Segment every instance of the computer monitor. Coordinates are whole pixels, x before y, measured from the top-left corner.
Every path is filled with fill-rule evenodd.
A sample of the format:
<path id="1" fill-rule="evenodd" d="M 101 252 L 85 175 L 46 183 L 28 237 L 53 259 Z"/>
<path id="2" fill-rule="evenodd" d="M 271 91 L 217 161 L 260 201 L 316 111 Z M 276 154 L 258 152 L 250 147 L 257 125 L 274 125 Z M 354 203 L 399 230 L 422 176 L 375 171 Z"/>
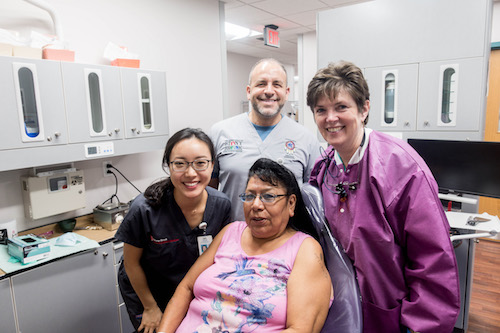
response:
<path id="1" fill-rule="evenodd" d="M 496 198 L 500 198 L 500 142 L 470 141 L 459 141 L 416 139 L 408 139 L 408 143 L 416 150 L 428 165 L 434 176 L 441 192 L 459 194 L 461 193 Z"/>

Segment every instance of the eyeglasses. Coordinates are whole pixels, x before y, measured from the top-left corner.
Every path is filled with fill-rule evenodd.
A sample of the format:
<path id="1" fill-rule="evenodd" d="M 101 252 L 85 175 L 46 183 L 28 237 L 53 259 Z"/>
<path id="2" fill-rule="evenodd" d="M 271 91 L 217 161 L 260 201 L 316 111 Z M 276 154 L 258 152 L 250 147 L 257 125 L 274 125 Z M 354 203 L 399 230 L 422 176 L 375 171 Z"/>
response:
<path id="1" fill-rule="evenodd" d="M 170 162 L 171 167 L 174 172 L 183 172 L 187 170 L 189 166 L 193 166 L 191 167 L 196 171 L 203 171 L 207 169 L 208 169 L 210 161 L 212 160 L 204 159 L 195 159 L 194 161 L 190 162 L 189 162 L 182 160 L 175 160 Z"/>
<path id="2" fill-rule="evenodd" d="M 280 197 L 289 196 L 286 194 L 279 194 L 265 193 L 257 195 L 250 193 L 243 193 L 239 195 L 239 197 L 243 203 L 252 203 L 258 196 L 260 200 L 260 201 L 264 203 L 274 203 L 278 197 Z"/>

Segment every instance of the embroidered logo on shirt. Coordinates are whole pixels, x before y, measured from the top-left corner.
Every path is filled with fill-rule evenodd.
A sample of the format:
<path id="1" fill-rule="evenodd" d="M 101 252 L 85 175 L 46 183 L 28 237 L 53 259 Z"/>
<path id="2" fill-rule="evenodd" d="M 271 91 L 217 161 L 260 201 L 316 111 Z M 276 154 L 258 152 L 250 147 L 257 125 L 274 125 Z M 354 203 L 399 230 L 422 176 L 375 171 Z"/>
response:
<path id="1" fill-rule="evenodd" d="M 242 144 L 243 140 L 229 139 L 224 142 L 222 149 L 222 151 L 226 153 L 235 152 L 242 152 Z"/>
<path id="2" fill-rule="evenodd" d="M 286 141 L 285 146 L 285 151 L 286 155 L 290 156 L 294 156 L 295 152 L 295 147 L 296 149 L 295 142 L 291 140 L 288 141 Z"/>
<path id="3" fill-rule="evenodd" d="M 167 238 L 159 239 L 155 239 L 151 234 L 150 236 L 150 240 L 155 243 L 158 244 L 162 244 L 176 242 L 180 240 L 178 239 L 174 239 L 170 240 Z"/>

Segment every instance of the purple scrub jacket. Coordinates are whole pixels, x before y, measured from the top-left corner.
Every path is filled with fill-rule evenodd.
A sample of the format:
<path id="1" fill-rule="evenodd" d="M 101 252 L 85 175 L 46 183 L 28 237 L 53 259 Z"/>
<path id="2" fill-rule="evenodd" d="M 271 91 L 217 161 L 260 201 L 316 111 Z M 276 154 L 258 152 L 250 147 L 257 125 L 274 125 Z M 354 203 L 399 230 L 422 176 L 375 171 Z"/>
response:
<path id="1" fill-rule="evenodd" d="M 324 199 L 325 215 L 335 235 L 351 259 L 356 270 L 362 299 L 364 332 L 406 332 L 406 326 L 417 332 L 434 333 L 452 332 L 460 308 L 458 271 L 454 252 L 449 235 L 449 225 L 439 198 L 437 186 L 432 174 L 423 160 L 407 143 L 382 133 L 371 131 L 365 152 L 359 163 L 351 165 L 341 172 L 342 166 L 335 165 L 333 148 L 329 147 L 326 152 L 332 159 L 329 168 L 330 172 L 325 179 L 326 162 L 321 158 L 317 161 L 309 182 L 320 188 Z M 341 203 L 339 195 L 331 192 L 339 182 L 354 182 L 359 179 L 357 190 L 347 190 L 347 200 Z"/>

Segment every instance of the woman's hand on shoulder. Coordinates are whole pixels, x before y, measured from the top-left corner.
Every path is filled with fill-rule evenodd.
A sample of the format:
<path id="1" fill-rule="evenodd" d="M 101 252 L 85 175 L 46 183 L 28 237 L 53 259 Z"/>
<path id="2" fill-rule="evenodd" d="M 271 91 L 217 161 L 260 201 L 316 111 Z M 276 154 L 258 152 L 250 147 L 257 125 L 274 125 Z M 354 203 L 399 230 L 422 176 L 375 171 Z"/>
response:
<path id="1" fill-rule="evenodd" d="M 287 320 L 285 332 L 320 332 L 329 310 L 330 300 L 333 295 L 333 291 L 330 276 L 324 262 L 323 250 L 318 242 L 312 238 L 306 238 L 302 244 L 297 254 L 293 268 L 288 281 L 287 288 L 288 297 L 287 302 Z"/>

